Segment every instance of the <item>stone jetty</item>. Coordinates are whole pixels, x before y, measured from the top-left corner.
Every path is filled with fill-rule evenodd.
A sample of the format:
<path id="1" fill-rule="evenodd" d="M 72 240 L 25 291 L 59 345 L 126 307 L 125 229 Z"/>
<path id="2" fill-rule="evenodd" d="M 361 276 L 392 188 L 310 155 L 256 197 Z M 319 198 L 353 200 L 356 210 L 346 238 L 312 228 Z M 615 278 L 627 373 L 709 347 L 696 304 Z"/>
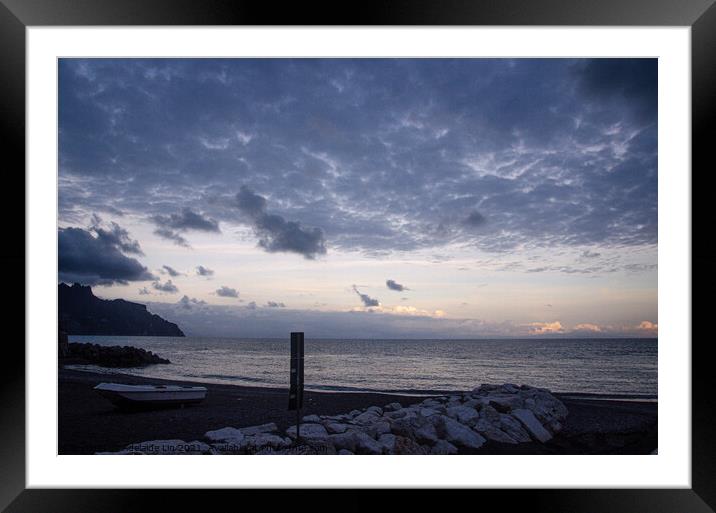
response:
<path id="1" fill-rule="evenodd" d="M 568 413 L 566 406 L 546 389 L 514 384 L 497 385 L 483 384 L 472 391 L 428 398 L 421 402 L 405 407 L 396 402 L 381 406 L 374 406 L 340 415 L 310 415 L 303 418 L 300 428 L 300 440 L 296 441 L 296 426 L 291 426 L 284 432 L 279 432 L 275 423 L 240 428 L 226 427 L 204 433 L 204 439 L 187 442 L 180 440 L 156 440 L 132 444 L 119 452 L 102 454 L 366 454 L 380 455 L 407 454 L 458 454 L 478 449 L 490 441 L 511 444 L 533 442 L 546 443 L 561 430 Z"/>

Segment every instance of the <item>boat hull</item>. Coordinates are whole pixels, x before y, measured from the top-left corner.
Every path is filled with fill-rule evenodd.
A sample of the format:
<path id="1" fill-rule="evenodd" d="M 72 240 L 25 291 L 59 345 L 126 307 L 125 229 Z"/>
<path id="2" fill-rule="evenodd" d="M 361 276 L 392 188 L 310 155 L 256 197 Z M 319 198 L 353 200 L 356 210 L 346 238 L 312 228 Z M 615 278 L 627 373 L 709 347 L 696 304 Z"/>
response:
<path id="1" fill-rule="evenodd" d="M 117 406 L 124 407 L 157 407 L 195 404 L 204 400 L 208 389 L 201 387 L 157 386 L 141 385 L 137 386 L 102 383 L 94 388 L 98 393 Z"/>

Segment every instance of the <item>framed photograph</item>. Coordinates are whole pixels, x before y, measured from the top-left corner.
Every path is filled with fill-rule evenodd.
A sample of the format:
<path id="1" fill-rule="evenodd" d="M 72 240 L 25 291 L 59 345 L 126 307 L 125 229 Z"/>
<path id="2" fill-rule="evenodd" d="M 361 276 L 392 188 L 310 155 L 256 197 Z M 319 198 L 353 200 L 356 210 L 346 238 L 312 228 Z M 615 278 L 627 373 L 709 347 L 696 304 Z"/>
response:
<path id="1" fill-rule="evenodd" d="M 256 488 L 468 488 L 496 502 L 552 511 L 713 511 L 713 401 L 705 384 L 706 348 L 692 336 L 692 162 L 706 155 L 714 81 L 713 55 L 716 7 L 696 1 L 655 9 L 644 1 L 595 5 L 516 2 L 497 6 L 401 3 L 366 7 L 350 20 L 316 6 L 299 11 L 261 12 L 252 4 L 175 3 L 134 9 L 132 2 L 100 2 L 85 10 L 70 2 L 5 2 L 0 13 L 3 26 L 3 108 L 9 150 L 25 168 L 25 350 L 8 358 L 2 502 L 10 511 L 71 511 L 81 502 L 85 508 L 121 511 L 160 488 L 195 488 L 196 497 Z M 162 492 L 168 503 L 194 507 L 186 496 Z"/>

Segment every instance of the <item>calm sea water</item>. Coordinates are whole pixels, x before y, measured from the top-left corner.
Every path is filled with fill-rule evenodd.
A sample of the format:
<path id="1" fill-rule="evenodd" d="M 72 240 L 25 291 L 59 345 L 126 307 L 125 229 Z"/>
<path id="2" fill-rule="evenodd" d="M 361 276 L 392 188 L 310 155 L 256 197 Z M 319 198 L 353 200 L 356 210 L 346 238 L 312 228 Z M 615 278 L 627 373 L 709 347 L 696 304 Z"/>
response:
<path id="1" fill-rule="evenodd" d="M 545 387 L 557 392 L 577 392 L 603 394 L 657 395 L 657 339 L 427 340 L 305 340 L 305 380 L 307 389 L 339 391 L 380 391 L 407 392 L 441 390 L 469 390 L 482 383 L 514 383 Z M 91 366 L 73 366 L 83 369 L 109 373 L 119 372 L 152 377 L 215 383 L 276 387 L 287 387 L 289 373 L 289 341 L 273 339 L 232 339 L 208 338 L 71 336 L 72 342 L 90 342 L 106 345 L 129 345 L 150 350 L 170 360 L 172 364 L 133 369 L 101 369 Z"/>

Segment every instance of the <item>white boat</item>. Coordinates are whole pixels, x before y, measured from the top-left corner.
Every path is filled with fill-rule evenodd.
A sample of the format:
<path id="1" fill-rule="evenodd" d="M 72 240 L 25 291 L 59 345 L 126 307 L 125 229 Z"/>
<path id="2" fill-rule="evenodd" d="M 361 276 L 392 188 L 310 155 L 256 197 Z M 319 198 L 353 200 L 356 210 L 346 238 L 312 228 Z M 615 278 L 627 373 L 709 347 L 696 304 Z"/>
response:
<path id="1" fill-rule="evenodd" d="M 115 383 L 100 383 L 93 389 L 118 406 L 155 406 L 198 403 L 206 398 L 207 388 L 199 386 L 157 385 L 131 385 Z"/>

